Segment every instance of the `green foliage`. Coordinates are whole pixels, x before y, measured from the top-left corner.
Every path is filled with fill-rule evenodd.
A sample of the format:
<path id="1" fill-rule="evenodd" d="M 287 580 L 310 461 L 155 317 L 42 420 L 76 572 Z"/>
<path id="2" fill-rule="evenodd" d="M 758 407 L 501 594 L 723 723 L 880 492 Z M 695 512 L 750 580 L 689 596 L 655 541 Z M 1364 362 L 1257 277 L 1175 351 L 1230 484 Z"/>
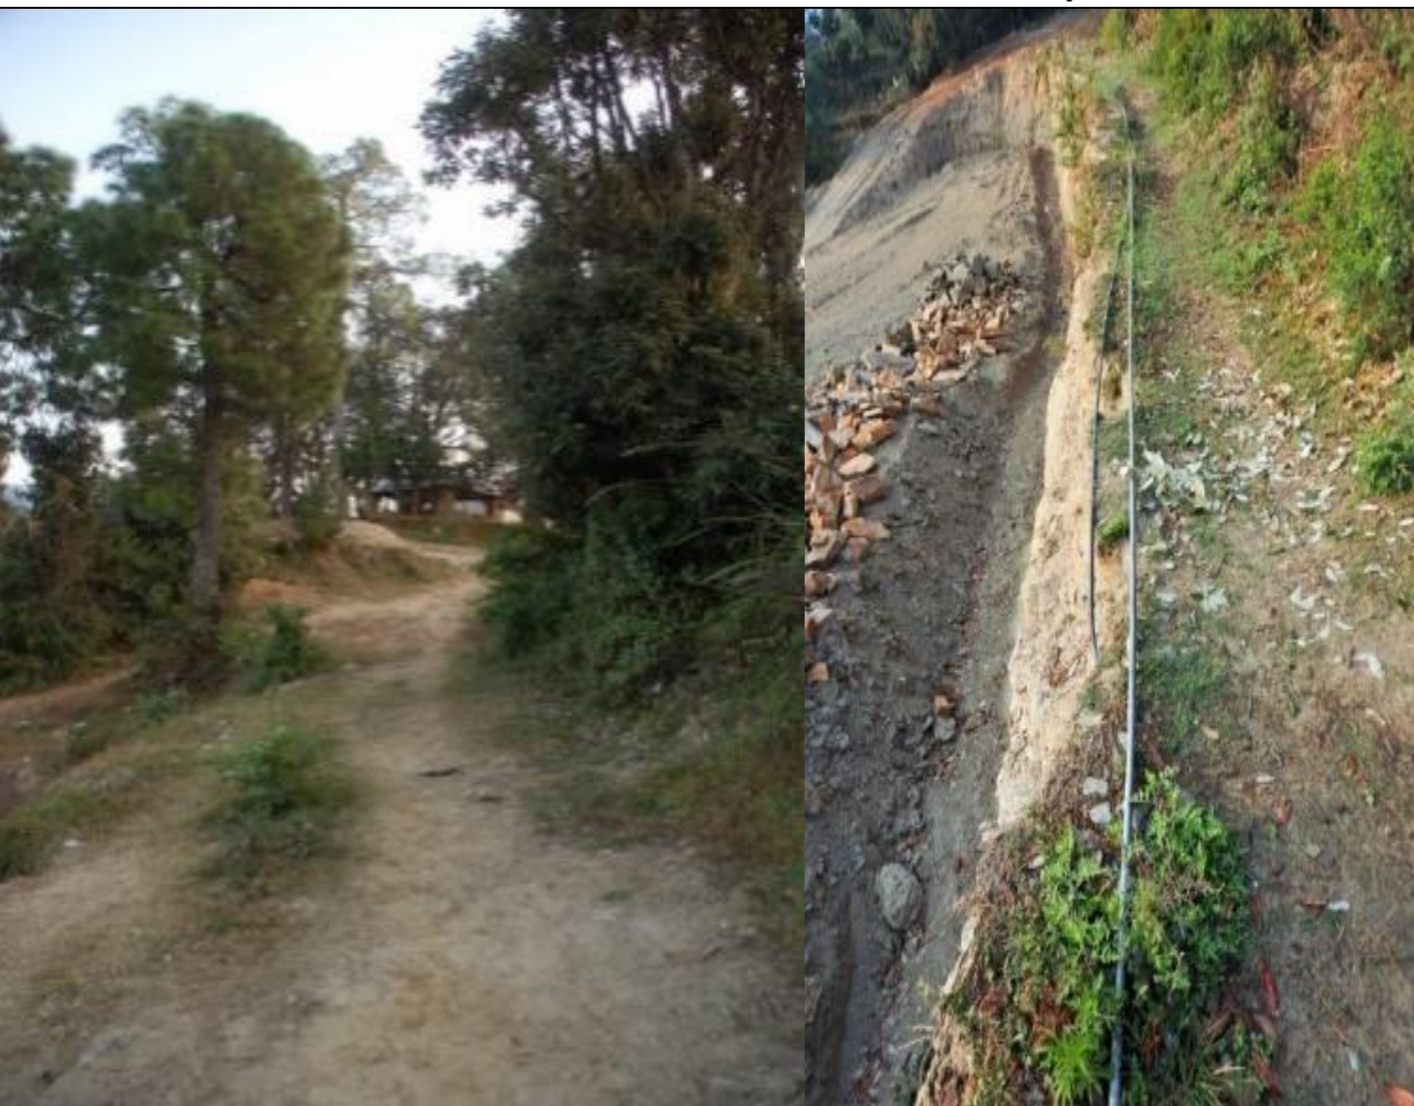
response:
<path id="1" fill-rule="evenodd" d="M 1357 444 L 1357 466 L 1360 485 L 1367 494 L 1386 495 L 1414 493 L 1414 417 L 1406 417 L 1399 423 L 1370 430 L 1361 436 Z"/>
<path id="2" fill-rule="evenodd" d="M 1215 10 L 1211 9 L 1165 9 L 1154 13 L 1156 23 L 1147 60 L 1173 108 L 1182 113 L 1198 112 L 1209 121 L 1221 116 L 1246 88 L 1251 71 L 1258 65 L 1282 67 L 1293 63 L 1302 53 L 1306 41 L 1301 14 L 1284 9 Z"/>
<path id="3" fill-rule="evenodd" d="M 1108 1045 L 1119 1012 L 1112 980 L 1118 952 L 1117 831 L 1104 840 L 1064 823 L 1056 832 L 1032 825 L 1007 846 L 1005 883 L 990 894 L 972 972 L 950 1000 L 950 1010 L 970 1034 L 978 1083 L 997 1101 L 1017 1101 L 1025 1075 L 1040 1079 L 1054 1103 L 1094 1104 L 1109 1076 Z M 1224 984 L 1247 951 L 1249 938 L 1244 855 L 1216 814 L 1185 797 L 1168 776 L 1151 776 L 1136 797 L 1136 811 L 1148 813 L 1136 823 L 1131 860 L 1127 1001 L 1123 1012 L 1128 1098 L 1152 1104 L 1256 1102 L 1244 1094 L 1259 1086 L 1251 1067 L 1254 1054 L 1268 1057 L 1240 1022 L 1214 1036 L 1205 1030 Z M 1027 860 L 1039 848 L 1040 864 Z"/>
<path id="4" fill-rule="evenodd" d="M 526 657 L 554 642 L 571 615 L 577 591 L 578 549 L 572 537 L 540 524 L 532 523 L 503 530 L 492 543 L 481 566 L 483 574 L 495 585 L 480 607 L 484 621 L 493 633 L 500 654 L 513 659 Z"/>
<path id="5" fill-rule="evenodd" d="M 354 797 L 352 785 L 338 762 L 336 748 L 330 738 L 299 726 L 279 725 L 263 738 L 243 743 L 225 753 L 215 762 L 223 793 L 200 822 L 217 847 L 204 871 L 245 885 L 274 873 L 281 865 L 329 855 L 334 851 L 335 833 Z"/>
<path id="6" fill-rule="evenodd" d="M 522 11 L 449 62 L 423 124 L 447 176 L 469 171 L 483 182 L 511 185 L 514 204 L 527 212 L 524 243 L 497 271 L 467 273 L 469 301 L 459 330 L 490 417 L 494 447 L 513 460 L 530 515 L 553 523 L 553 532 L 525 531 L 492 554 L 489 567 L 498 589 L 484 608 L 501 644 L 511 654 L 537 653 L 598 695 L 625 699 L 675 668 L 692 646 L 705 613 L 732 593 L 724 574 L 776 544 L 778 519 L 794 511 L 804 312 L 799 279 L 802 25 L 795 13 L 641 12 Z M 622 68 L 654 88 L 641 110 L 630 108 L 612 71 Z M 583 126 L 563 127 L 567 96 Z"/>
<path id="7" fill-rule="evenodd" d="M 1414 316 L 1409 306 L 1414 300 L 1414 192 L 1409 182 L 1414 179 L 1414 139 L 1392 115 L 1384 111 L 1369 121 L 1350 167 L 1343 173 L 1330 158 L 1323 161 L 1312 174 L 1301 201 L 1301 210 L 1319 219 L 1321 235 L 1328 258 L 1328 280 L 1346 309 L 1356 342 L 1355 356 L 1385 357 L 1404 349 L 1414 338 Z"/>
<path id="8" fill-rule="evenodd" d="M 337 487 L 321 476 L 313 482 L 298 498 L 294 507 L 294 523 L 301 544 L 307 549 L 320 550 L 327 548 L 337 536 L 342 525 L 341 510 L 341 498 Z"/>
<path id="9" fill-rule="evenodd" d="M 1285 100 L 1273 66 L 1269 64 L 1255 65 L 1248 83 L 1246 99 L 1237 117 L 1235 145 L 1221 190 L 1224 203 L 1247 215 L 1267 215 L 1274 209 L 1274 192 L 1293 176 L 1301 140 L 1300 121 L 1295 111 Z"/>
<path id="10" fill-rule="evenodd" d="M 227 634 L 226 645 L 239 685 L 247 691 L 260 692 L 324 670 L 329 664 L 327 653 L 310 635 L 305 623 L 306 610 L 283 604 L 270 604 L 263 610 L 269 625 L 268 634 L 235 631 Z"/>
<path id="11" fill-rule="evenodd" d="M 1107 555 L 1129 536 L 1129 521 L 1127 511 L 1115 511 L 1104 519 L 1097 532 L 1097 549 L 1103 555 Z"/>

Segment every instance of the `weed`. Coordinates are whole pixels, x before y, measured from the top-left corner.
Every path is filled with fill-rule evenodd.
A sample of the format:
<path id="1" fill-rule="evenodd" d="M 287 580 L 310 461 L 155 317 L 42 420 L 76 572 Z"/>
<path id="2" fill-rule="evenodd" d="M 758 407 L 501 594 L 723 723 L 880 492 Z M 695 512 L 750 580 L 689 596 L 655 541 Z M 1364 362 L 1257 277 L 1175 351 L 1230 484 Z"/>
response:
<path id="1" fill-rule="evenodd" d="M 1129 535 L 1129 521 L 1127 511 L 1117 511 L 1110 514 L 1100 525 L 1097 536 L 1097 548 L 1101 555 L 1107 555 L 1114 551 Z"/>
<path id="2" fill-rule="evenodd" d="M 333 853 L 336 829 L 354 798 L 353 786 L 337 761 L 334 743 L 327 737 L 297 726 L 279 725 L 265 737 L 242 744 L 224 753 L 215 763 L 223 792 L 213 807 L 202 816 L 200 825 L 216 843 L 216 851 L 202 871 L 244 885 L 272 874 L 282 865 Z"/>
<path id="3" fill-rule="evenodd" d="M 111 798 L 101 788 L 76 786 L 47 792 L 0 819 L 0 882 L 39 871 L 46 863 L 60 840 L 103 812 Z"/>
<path id="4" fill-rule="evenodd" d="M 1367 432 L 1359 439 L 1357 446 L 1358 477 L 1361 488 L 1368 494 L 1383 495 L 1414 493 L 1414 421 L 1408 421 L 1406 425 L 1381 427 Z"/>
<path id="5" fill-rule="evenodd" d="M 1108 1041 L 1120 1012 L 1111 980 L 1117 957 L 1116 833 L 1101 839 L 1066 822 L 1052 828 L 1033 822 L 1000 846 L 1004 879 L 987 894 L 978 956 L 947 1006 L 970 1036 L 980 1101 L 1018 1102 L 1022 1083 L 1040 1079 L 1054 1104 L 1093 1103 L 1108 1076 Z M 1137 822 L 1131 859 L 1133 879 L 1129 937 L 1129 987 L 1123 1014 L 1128 1098 L 1155 1104 L 1257 1101 L 1232 1092 L 1261 1086 L 1254 1076 L 1254 1057 L 1270 1058 L 1239 1018 L 1210 1029 L 1225 979 L 1245 956 L 1250 941 L 1244 857 L 1235 839 L 1212 811 L 1185 797 L 1169 776 L 1149 776 L 1135 801 L 1148 817 Z M 1039 861 L 1026 859 L 1040 849 Z"/>

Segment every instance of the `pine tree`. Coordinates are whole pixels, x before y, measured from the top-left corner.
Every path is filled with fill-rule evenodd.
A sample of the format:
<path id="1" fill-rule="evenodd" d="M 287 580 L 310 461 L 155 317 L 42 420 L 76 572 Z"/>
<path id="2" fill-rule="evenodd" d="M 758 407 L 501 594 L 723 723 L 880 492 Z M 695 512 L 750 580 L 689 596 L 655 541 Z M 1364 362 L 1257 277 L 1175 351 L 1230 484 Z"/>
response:
<path id="1" fill-rule="evenodd" d="M 132 109 L 122 119 L 123 140 L 96 155 L 95 164 L 113 174 L 111 203 L 88 205 L 90 259 L 94 267 L 101 355 L 120 369 L 123 407 L 128 415 L 164 409 L 190 426 L 200 477 L 187 601 L 205 633 L 214 630 L 219 610 L 223 469 L 260 425 L 300 425 L 327 410 L 344 369 L 342 318 L 348 282 L 349 237 L 312 156 L 268 121 L 245 114 L 223 114 L 200 104 L 165 101 L 154 110 Z"/>

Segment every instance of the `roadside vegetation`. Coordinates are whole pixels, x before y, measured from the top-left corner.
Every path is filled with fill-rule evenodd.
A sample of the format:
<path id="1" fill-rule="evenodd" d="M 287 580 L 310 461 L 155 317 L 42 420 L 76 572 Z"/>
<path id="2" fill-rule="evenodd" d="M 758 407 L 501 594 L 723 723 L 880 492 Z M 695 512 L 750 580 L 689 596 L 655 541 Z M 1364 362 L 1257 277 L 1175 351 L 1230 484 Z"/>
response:
<path id="1" fill-rule="evenodd" d="M 620 823 L 713 841 L 720 854 L 769 868 L 774 902 L 799 903 L 801 726 L 796 447 L 802 408 L 801 187 L 802 24 L 793 12 L 579 13 L 521 11 L 449 59 L 422 121 L 444 177 L 508 185 L 524 220 L 525 242 L 496 270 L 475 274 L 464 324 L 483 353 L 476 379 L 494 452 L 516 462 L 529 520 L 492 543 L 481 568 L 493 587 L 479 607 L 491 660 L 516 662 L 553 710 L 587 719 L 564 743 L 587 773 L 564 799 L 598 828 Z M 615 65 L 642 82 L 648 109 L 630 107 Z M 671 731 L 673 716 L 699 725 L 695 734 L 642 739 L 643 728 Z M 634 744 L 633 769 L 618 779 L 587 765 L 614 765 Z M 568 44 L 545 55 L 543 42 Z"/>
<path id="2" fill-rule="evenodd" d="M 1123 160 L 1099 103 L 1117 96 L 1131 106 L 1139 158 L 1135 318 L 1140 471 L 1139 755 L 1146 781 L 1138 796 L 1125 1039 L 1125 1102 L 1231 1104 L 1282 1101 L 1408 1100 L 1407 1028 L 1389 1013 L 1407 991 L 1407 914 L 1389 876 L 1406 870 L 1410 820 L 1386 800 L 1404 757 L 1396 735 L 1408 718 L 1387 680 L 1391 643 L 1408 640 L 1410 516 L 1414 286 L 1409 279 L 1414 131 L 1408 124 L 1414 25 L 1403 12 L 1133 11 L 1106 16 L 1097 54 L 1082 49 L 1064 60 L 1081 71 L 1060 88 L 1070 142 L 1099 140 L 1110 162 Z M 1101 827 L 1075 799 L 1082 775 L 1116 777 L 1110 745 L 1123 725 L 1123 662 L 1108 650 L 1082 704 L 1104 742 L 1085 740 L 1032 821 L 995 845 L 979 889 L 980 923 L 973 956 L 949 1000 L 941 1044 L 958 1046 L 931 1086 L 936 1101 L 1100 1103 L 1108 1080 L 1116 911 L 1114 826 Z M 1121 506 L 1122 419 L 1104 417 L 1100 429 L 1100 552 L 1131 540 Z M 1087 254 L 1113 239 L 1114 190 L 1102 168 L 1079 161 L 1081 224 L 1071 230 Z"/>

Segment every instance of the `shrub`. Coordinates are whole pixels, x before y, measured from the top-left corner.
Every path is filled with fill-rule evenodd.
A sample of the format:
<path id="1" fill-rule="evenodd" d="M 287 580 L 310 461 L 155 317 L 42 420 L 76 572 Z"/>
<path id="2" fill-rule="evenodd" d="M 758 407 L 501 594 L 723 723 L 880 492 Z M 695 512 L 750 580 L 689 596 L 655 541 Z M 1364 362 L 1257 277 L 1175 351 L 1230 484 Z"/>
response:
<path id="1" fill-rule="evenodd" d="M 234 634 L 227 637 L 226 648 L 231 654 L 242 688 L 252 691 L 260 691 L 304 677 L 322 670 L 328 666 L 328 654 L 310 635 L 304 621 L 307 613 L 303 608 L 282 604 L 270 604 L 263 611 L 271 627 L 267 636 Z"/>
<path id="2" fill-rule="evenodd" d="M 1299 16 L 1285 10 L 1263 9 L 1220 11 L 1200 9 L 1172 9 L 1158 12 L 1148 64 L 1160 80 L 1171 103 L 1182 113 L 1196 112 L 1209 121 L 1218 118 L 1242 91 L 1252 68 L 1260 62 L 1281 68 L 1297 60 L 1306 39 Z"/>
<path id="3" fill-rule="evenodd" d="M 1112 983 L 1118 950 L 1117 823 L 1105 839 L 1067 824 L 1052 832 L 1034 824 L 1011 841 L 1003 882 L 989 891 L 977 955 L 962 986 L 949 998 L 949 1008 L 970 1036 L 978 1085 L 992 1096 L 985 1101 L 1019 1101 L 1027 1075 L 1043 1084 L 1055 1104 L 1094 1102 L 1108 1074 L 1108 1044 L 1119 1010 Z M 1196 1102 L 1199 1091 L 1217 1087 L 1216 1102 L 1254 1101 L 1256 1058 L 1270 1058 L 1239 1020 L 1216 1035 L 1206 1029 L 1224 983 L 1246 953 L 1249 937 L 1245 860 L 1237 841 L 1213 812 L 1184 796 L 1168 775 L 1150 776 L 1135 802 L 1149 817 L 1136 825 L 1131 856 L 1128 981 L 1124 1011 L 1125 1053 L 1133 1067 L 1126 1075 L 1126 1100 L 1155 1103 Z"/>
<path id="4" fill-rule="evenodd" d="M 482 571 L 494 586 L 481 608 L 487 626 L 491 629 L 498 652 L 510 659 L 522 658 L 554 641 L 570 616 L 578 589 L 578 561 L 576 544 L 572 537 L 558 530 L 534 523 L 505 530 L 495 538 L 482 564 Z"/>
<path id="5" fill-rule="evenodd" d="M 205 868 L 206 873 L 246 883 L 267 874 L 280 862 L 301 861 L 332 853 L 334 830 L 354 797 L 352 786 L 335 759 L 333 742 L 325 736 L 300 727 L 280 725 L 263 738 L 241 744 L 219 756 L 216 766 L 223 792 L 200 822 L 217 844 L 217 852 Z"/>
<path id="6" fill-rule="evenodd" d="M 1414 229 L 1414 142 L 1390 113 L 1383 113 L 1369 122 L 1348 173 L 1341 174 L 1329 160 L 1317 168 L 1304 194 L 1302 209 L 1318 217 L 1327 253 L 1329 282 L 1348 313 L 1356 343 L 1355 356 L 1384 357 L 1401 350 L 1414 338 Z"/>
<path id="7" fill-rule="evenodd" d="M 1292 177 L 1296 167 L 1301 135 L 1299 116 L 1283 97 L 1272 64 L 1259 64 L 1250 83 L 1247 98 L 1238 116 L 1235 143 L 1230 167 L 1222 183 L 1223 203 L 1249 215 L 1268 214 L 1274 207 L 1273 192 Z"/>

